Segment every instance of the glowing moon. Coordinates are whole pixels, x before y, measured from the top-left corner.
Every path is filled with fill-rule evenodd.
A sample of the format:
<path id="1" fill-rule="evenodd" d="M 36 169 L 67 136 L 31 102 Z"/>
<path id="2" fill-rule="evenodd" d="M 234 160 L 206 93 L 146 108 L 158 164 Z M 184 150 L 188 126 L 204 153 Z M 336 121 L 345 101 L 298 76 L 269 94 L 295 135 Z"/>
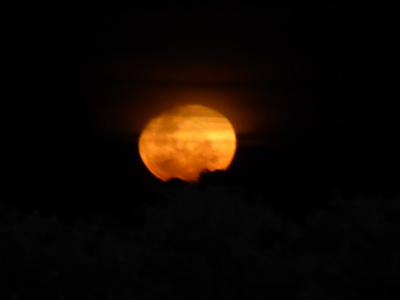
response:
<path id="1" fill-rule="evenodd" d="M 213 171 L 218 170 L 226 170 L 232 162 L 236 149 L 236 137 L 234 129 L 232 125 L 226 117 L 214 110 L 200 105 L 187 105 L 177 107 L 167 111 L 154 119 L 150 120 L 142 132 L 139 139 L 139 153 L 144 163 L 151 173 L 160 179 L 166 181 L 172 178 L 178 178 L 187 181 L 194 181 L 198 180 L 200 174 L 205 170 Z"/>

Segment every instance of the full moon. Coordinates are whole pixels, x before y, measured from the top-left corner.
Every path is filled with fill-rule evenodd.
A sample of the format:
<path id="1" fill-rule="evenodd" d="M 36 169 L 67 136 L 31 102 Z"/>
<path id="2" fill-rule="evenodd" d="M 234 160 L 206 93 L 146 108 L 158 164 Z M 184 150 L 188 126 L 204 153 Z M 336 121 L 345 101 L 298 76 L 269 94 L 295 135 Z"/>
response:
<path id="1" fill-rule="evenodd" d="M 215 110 L 199 105 L 187 105 L 175 107 L 169 110 L 157 117 L 150 120 L 141 133 L 139 140 L 139 154 L 145 165 L 152 174 L 163 181 L 167 181 L 173 178 L 178 178 L 185 181 L 197 181 L 201 173 L 205 171 L 226 170 L 232 162 L 236 149 L 236 137 L 234 129 L 232 125 L 227 118 Z"/>

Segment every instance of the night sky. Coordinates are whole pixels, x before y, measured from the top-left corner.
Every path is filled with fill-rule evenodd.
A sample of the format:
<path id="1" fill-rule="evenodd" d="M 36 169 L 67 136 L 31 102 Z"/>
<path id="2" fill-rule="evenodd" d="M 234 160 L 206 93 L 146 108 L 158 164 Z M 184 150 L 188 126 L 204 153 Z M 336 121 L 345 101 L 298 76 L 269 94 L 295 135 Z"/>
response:
<path id="1" fill-rule="evenodd" d="M 16 75 L 10 110 L 6 112 L 4 130 L 13 142 L 7 143 L 9 154 L 3 156 L 6 176 L 2 193 L 12 202 L 22 206 L 98 206 L 130 202 L 162 183 L 147 170 L 138 156 L 137 142 L 140 131 L 150 118 L 173 106 L 189 103 L 203 104 L 219 111 L 229 118 L 237 131 L 238 143 L 237 155 L 228 171 L 232 183 L 261 187 L 267 192 L 316 197 L 337 188 L 350 193 L 382 193 L 396 194 L 396 180 L 399 171 L 397 116 L 391 99 L 386 96 L 379 65 L 382 54 L 375 38 L 381 34 L 373 18 L 373 9 L 334 2 L 330 4 L 280 4 L 265 6 L 225 5 L 177 6 L 120 6 L 70 7 L 54 6 L 51 10 L 35 9 L 14 23 L 16 34 L 12 44 L 15 48 L 11 61 Z"/>

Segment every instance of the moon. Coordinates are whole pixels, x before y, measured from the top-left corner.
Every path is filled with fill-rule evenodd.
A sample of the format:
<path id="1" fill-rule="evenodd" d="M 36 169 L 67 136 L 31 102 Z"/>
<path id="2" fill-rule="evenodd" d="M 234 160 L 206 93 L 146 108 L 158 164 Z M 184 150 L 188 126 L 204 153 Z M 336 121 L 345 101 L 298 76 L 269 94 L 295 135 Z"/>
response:
<path id="1" fill-rule="evenodd" d="M 173 178 L 178 178 L 185 181 L 192 182 L 198 180 L 201 173 L 205 171 L 226 170 L 231 163 L 234 157 L 236 149 L 236 135 L 233 126 L 227 118 L 217 111 L 201 105 L 193 104 L 173 108 L 150 120 L 141 133 L 139 139 L 139 153 L 142 160 L 145 165 L 152 174 L 163 181 L 167 181 Z"/>

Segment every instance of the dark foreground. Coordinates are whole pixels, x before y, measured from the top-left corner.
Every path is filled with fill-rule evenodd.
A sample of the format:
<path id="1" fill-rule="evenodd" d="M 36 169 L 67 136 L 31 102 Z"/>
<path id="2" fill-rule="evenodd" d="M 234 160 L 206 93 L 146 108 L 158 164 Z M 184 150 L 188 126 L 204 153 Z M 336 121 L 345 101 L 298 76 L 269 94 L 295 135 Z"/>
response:
<path id="1" fill-rule="evenodd" d="M 334 199 L 329 210 L 319 209 L 309 213 L 304 222 L 295 222 L 264 204 L 249 203 L 239 190 L 220 189 L 195 191 L 187 187 L 177 191 L 164 194 L 164 203 L 153 203 L 131 217 L 120 221 L 100 215 L 91 219 L 71 222 L 33 212 L 21 212 L 8 208 L 0 208 L 0 299 L 135 299 L 139 300 L 162 299 L 230 299 L 381 299 L 398 299 L 399 289 L 397 280 L 400 276 L 400 198 L 359 197 L 352 199 Z"/>

